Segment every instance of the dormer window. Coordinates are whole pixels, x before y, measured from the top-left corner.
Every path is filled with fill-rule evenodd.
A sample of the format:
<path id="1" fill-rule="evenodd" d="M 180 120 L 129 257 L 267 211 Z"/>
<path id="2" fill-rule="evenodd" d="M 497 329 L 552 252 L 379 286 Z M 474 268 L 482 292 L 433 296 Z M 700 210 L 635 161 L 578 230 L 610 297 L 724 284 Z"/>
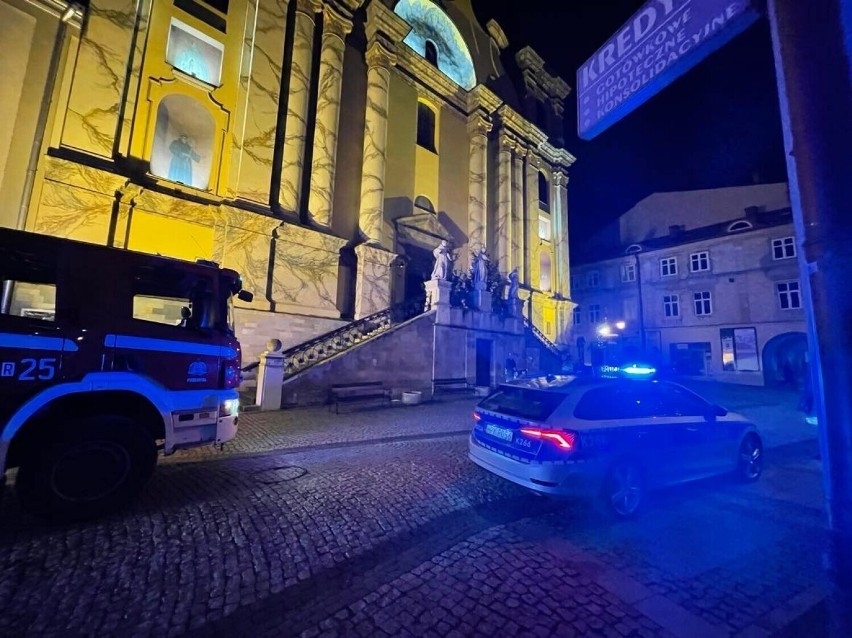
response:
<path id="1" fill-rule="evenodd" d="M 425 47 L 424 56 L 426 60 L 434 66 L 438 68 L 438 52 L 437 47 L 433 41 L 427 40 L 425 43 Z"/>
<path id="2" fill-rule="evenodd" d="M 741 231 L 747 230 L 753 228 L 753 226 L 750 222 L 744 221 L 738 221 L 733 223 L 728 227 L 727 232 L 731 233 Z"/>

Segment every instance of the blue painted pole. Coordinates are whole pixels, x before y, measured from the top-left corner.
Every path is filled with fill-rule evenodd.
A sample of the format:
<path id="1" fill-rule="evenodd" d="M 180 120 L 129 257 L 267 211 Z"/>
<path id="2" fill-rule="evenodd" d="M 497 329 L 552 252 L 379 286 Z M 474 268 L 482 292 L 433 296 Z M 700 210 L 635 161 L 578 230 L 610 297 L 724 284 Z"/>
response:
<path id="1" fill-rule="evenodd" d="M 831 534 L 827 565 L 831 588 L 828 602 L 831 636 L 852 636 L 852 114 L 852 2 L 848 0 L 768 0 L 790 186 L 790 193 L 798 244 L 803 296 L 807 312 L 815 400 L 819 422 L 826 505 Z"/>

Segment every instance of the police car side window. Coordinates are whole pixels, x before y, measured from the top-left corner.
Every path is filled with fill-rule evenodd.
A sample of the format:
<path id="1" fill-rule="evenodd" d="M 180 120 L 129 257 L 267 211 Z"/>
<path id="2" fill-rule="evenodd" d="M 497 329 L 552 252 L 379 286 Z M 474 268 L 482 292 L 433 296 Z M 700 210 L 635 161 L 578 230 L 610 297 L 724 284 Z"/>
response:
<path id="1" fill-rule="evenodd" d="M 659 389 L 661 410 L 660 416 L 676 417 L 681 416 L 704 416 L 707 412 L 708 404 L 704 402 L 694 395 L 688 394 L 676 387 L 665 387 Z"/>
<path id="2" fill-rule="evenodd" d="M 21 250 L 9 249 L 4 246 L 0 260 L 0 281 L 3 287 L 3 302 L 0 306 L 0 314 L 8 316 L 55 323 L 58 267 L 55 256 Z"/>
<path id="3" fill-rule="evenodd" d="M 659 410 L 659 401 L 655 394 L 638 384 L 627 386 L 598 388 L 590 390 L 580 399 L 574 413 L 576 418 L 588 420 L 615 420 L 649 418 L 655 416 Z"/>

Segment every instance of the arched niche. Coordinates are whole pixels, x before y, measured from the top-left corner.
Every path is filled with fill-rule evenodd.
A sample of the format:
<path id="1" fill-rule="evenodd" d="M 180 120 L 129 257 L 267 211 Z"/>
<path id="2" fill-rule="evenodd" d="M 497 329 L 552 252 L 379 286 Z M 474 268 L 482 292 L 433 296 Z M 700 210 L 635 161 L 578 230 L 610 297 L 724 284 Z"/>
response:
<path id="1" fill-rule="evenodd" d="M 190 96 L 179 94 L 172 94 L 164 97 L 160 102 L 157 109 L 155 129 L 150 159 L 150 170 L 153 175 L 202 190 L 208 189 L 214 152 L 215 127 L 213 118 L 207 108 Z"/>

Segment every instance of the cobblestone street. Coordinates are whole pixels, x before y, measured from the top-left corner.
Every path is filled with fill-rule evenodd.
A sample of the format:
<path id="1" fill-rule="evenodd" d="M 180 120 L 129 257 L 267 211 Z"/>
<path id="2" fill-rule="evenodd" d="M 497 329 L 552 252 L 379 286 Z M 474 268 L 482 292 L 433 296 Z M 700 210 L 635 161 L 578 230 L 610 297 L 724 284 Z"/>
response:
<path id="1" fill-rule="evenodd" d="M 106 519 L 88 524 L 49 526 L 20 513 L 10 489 L 0 510 L 0 635 L 37 635 L 466 636 L 524 635 L 683 636 L 770 636 L 822 599 L 824 588 L 821 559 L 824 535 L 818 462 L 814 461 L 815 442 L 791 443 L 793 432 L 769 456 L 769 467 L 760 482 L 746 487 L 724 478 L 659 492 L 638 520 L 612 524 L 584 502 L 563 503 L 534 496 L 474 466 L 465 456 L 472 400 L 403 409 L 365 410 L 337 416 L 320 409 L 245 416 L 238 442 L 223 452 L 208 450 L 177 455 L 163 463 L 138 502 Z M 772 397 L 750 395 L 754 409 L 789 411 Z M 789 430 L 800 427 L 800 415 L 790 413 Z"/>

